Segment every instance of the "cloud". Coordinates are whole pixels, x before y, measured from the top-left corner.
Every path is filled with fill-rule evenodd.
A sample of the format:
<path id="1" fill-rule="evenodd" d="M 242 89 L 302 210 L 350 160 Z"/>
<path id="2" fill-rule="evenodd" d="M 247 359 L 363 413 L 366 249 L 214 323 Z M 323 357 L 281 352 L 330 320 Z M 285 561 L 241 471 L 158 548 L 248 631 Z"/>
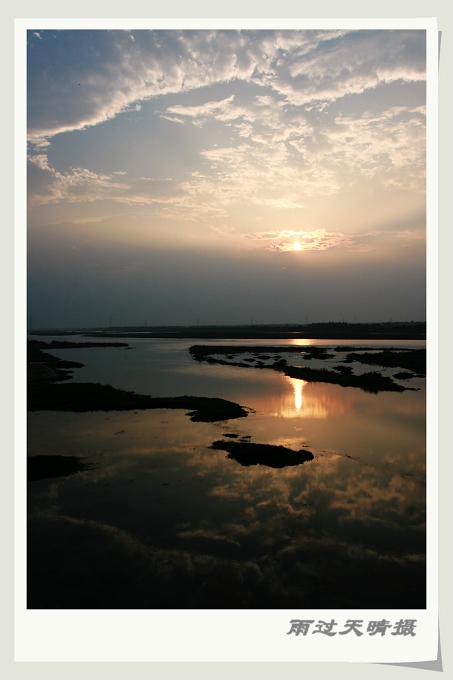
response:
<path id="1" fill-rule="evenodd" d="M 244 234 L 242 238 L 253 240 L 258 242 L 270 242 L 265 248 L 277 252 L 294 251 L 296 243 L 299 250 L 326 250 L 332 248 L 339 248 L 368 249 L 368 246 L 364 246 L 351 237 L 340 233 L 328 233 L 323 229 L 319 229 L 311 232 L 286 230 L 281 231 L 259 232 Z"/>
<path id="2" fill-rule="evenodd" d="M 166 112 L 172 114 L 178 114 L 180 121 L 182 116 L 187 116 L 191 118 L 207 118 L 210 114 L 223 113 L 227 108 L 228 104 L 234 100 L 234 95 L 219 101 L 208 102 L 199 106 L 188 106 L 177 105 L 166 108 Z M 224 120 L 229 118 L 223 114 L 220 118 Z M 167 117 L 171 120 L 170 116 Z"/>
<path id="3" fill-rule="evenodd" d="M 285 95 L 288 101 L 296 105 L 308 104 L 314 102 L 331 102 L 348 95 L 358 94 L 382 84 L 397 81 L 416 81 L 425 79 L 424 46 L 423 42 L 424 36 L 422 31 L 355 31 L 333 37 L 286 62 L 282 72 L 274 86 L 276 91 Z M 273 81 L 273 74 L 269 74 L 267 80 Z"/>
<path id="4" fill-rule="evenodd" d="M 30 162 L 31 162 L 35 165 L 41 170 L 50 172 L 52 174 L 56 173 L 51 167 L 50 169 L 48 162 L 48 158 L 46 154 L 36 154 L 28 157 Z"/>
<path id="5" fill-rule="evenodd" d="M 110 119 L 122 112 L 132 110 L 145 100 L 165 94 L 186 92 L 218 83 L 241 81 L 253 83 L 283 98 L 287 103 L 298 106 L 327 102 L 396 80 L 415 81 L 425 79 L 424 31 L 80 31 L 40 31 L 40 40 L 30 48 L 28 82 L 29 94 L 28 101 L 29 141 L 39 145 L 54 135 L 65 131 L 83 129 Z"/>
<path id="6" fill-rule="evenodd" d="M 29 157 L 30 166 L 34 168 L 29 184 L 30 205 L 103 201 L 108 200 L 122 204 L 152 206 L 155 214 L 167 220 L 192 222 L 209 221 L 211 231 L 215 229 L 214 217 L 227 221 L 234 206 L 266 208 L 281 210 L 299 210 L 316 198 L 335 194 L 345 187 L 376 181 L 388 190 L 405 189 L 422 195 L 425 189 L 425 122 L 424 107 L 395 106 L 376 113 L 366 112 L 356 117 L 339 114 L 316 126 L 313 120 L 270 96 L 259 96 L 242 103 L 235 94 L 220 100 L 211 100 L 200 106 L 172 106 L 167 109 L 170 115 L 197 125 L 213 122 L 221 126 L 229 125 L 230 137 L 226 145 L 213 144 L 199 151 L 197 169 L 186 173 L 182 180 L 132 177 L 124 171 L 101 173 L 84 168 L 74 168 L 62 173 L 50 167 L 48 157 L 43 151 Z M 353 237 L 329 228 L 272 233 L 267 249 L 276 251 L 293 250 L 296 238 L 302 250 L 328 250 L 340 248 L 365 251 L 384 244 L 384 236 L 374 237 L 370 234 Z M 388 236 L 402 244 L 415 237 L 410 224 L 404 239 L 396 233 L 401 230 L 390 229 Z M 264 237 L 254 232 L 245 237 L 262 243 Z"/>
<path id="7" fill-rule="evenodd" d="M 332 221 L 342 198 L 363 206 L 365 196 L 370 196 L 370 214 L 363 213 L 363 230 L 388 220 L 380 197 L 389 197 L 388 213 L 395 208 L 398 192 L 413 193 L 419 206 L 425 189 L 425 114 L 420 87 L 409 103 L 383 86 L 396 81 L 417 82 L 425 78 L 424 31 L 42 31 L 30 48 L 29 78 L 29 139 L 33 144 L 29 159 L 29 205 L 107 201 L 133 206 L 143 205 L 163 220 L 202 224 L 214 234 L 222 221 L 232 240 L 239 231 L 252 232 L 260 217 L 268 230 L 278 226 L 278 235 L 266 245 L 275 250 L 293 249 L 292 239 L 281 234 L 285 226 L 298 233 L 298 223 L 307 227 L 300 239 L 301 249 L 331 250 L 337 248 L 368 250 L 372 237 L 345 236 L 344 232 L 358 228 L 356 214 L 348 228 L 344 216 L 335 229 Z M 53 136 L 66 130 L 80 130 L 117 116 L 126 111 L 128 148 L 112 136 L 121 132 L 120 122 L 88 136 L 99 144 L 99 160 L 86 146 L 82 134 L 71 167 L 66 162 L 76 135 L 48 148 Z M 144 145 L 159 140 L 153 153 L 146 156 Z M 142 107 L 143 101 L 158 98 L 152 110 Z M 355 96 L 374 88 L 375 95 Z M 404 211 L 408 200 L 403 198 L 398 211 Z M 275 222 L 275 211 L 284 214 Z M 303 209 L 306 220 L 298 220 Z"/>
<path id="8" fill-rule="evenodd" d="M 264 249 L 276 252 L 288 252 L 298 250 L 302 251 L 315 250 L 320 251 L 332 249 L 346 249 L 360 251 L 368 251 L 390 244 L 394 247 L 396 243 L 402 245 L 416 241 L 424 241 L 424 234 L 417 230 L 391 231 L 375 231 L 352 235 L 338 232 L 329 232 L 323 228 L 311 231 L 280 230 L 261 232 L 243 233 L 241 238 L 254 242 L 258 248 L 264 243 Z"/>
<path id="9" fill-rule="evenodd" d="M 97 173 L 85 168 L 73 168 L 66 172 L 60 172 L 50 167 L 47 155 L 42 152 L 29 156 L 29 164 L 36 169 L 29 184 L 30 205 L 66 202 L 89 202 L 107 200 L 128 204 L 153 205 L 160 216 L 169 219 L 194 221 L 215 216 L 227 218 L 231 207 L 240 205 L 289 210 L 302 209 L 310 199 L 335 194 L 344 186 L 376 180 L 388 189 L 404 188 L 422 194 L 425 187 L 425 120 L 421 108 L 394 107 L 376 114 L 366 113 L 356 118 L 338 115 L 329 123 L 317 129 L 303 117 L 291 117 L 270 97 L 253 100 L 246 106 L 239 106 L 232 97 L 195 107 L 171 107 L 193 123 L 222 119 L 233 120 L 229 145 L 213 146 L 199 150 L 197 169 L 186 173 L 182 180 L 132 177 L 124 171 Z M 365 249 L 370 245 L 349 240 L 338 234 L 314 229 L 309 249 L 329 249 L 337 246 Z M 292 242 L 286 243 L 280 236 L 272 245 L 273 250 L 293 249 Z M 301 249 L 309 248 L 306 234 L 301 243 Z M 260 109 L 263 113 L 263 119 L 257 114 Z"/>
<path id="10" fill-rule="evenodd" d="M 207 162 L 200 171 L 194 172 L 191 179 L 181 185 L 190 194 L 198 196 L 200 200 L 213 201 L 220 206 L 243 202 L 256 205 L 278 208 L 302 208 L 308 196 L 336 193 L 339 187 L 334 171 L 315 162 L 308 164 L 300 154 L 297 159 L 293 148 L 287 142 L 301 140 L 313 134 L 313 128 L 302 115 L 285 111 L 282 102 L 270 96 L 257 96 L 246 103 L 238 103 L 234 97 L 196 107 L 171 107 L 170 113 L 177 112 L 180 117 L 186 116 L 194 125 L 201 126 L 210 121 L 230 126 L 232 136 L 228 146 L 213 146 L 200 151 L 200 156 Z"/>
<path id="11" fill-rule="evenodd" d="M 72 168 L 67 172 L 60 172 L 49 166 L 48 157 L 44 154 L 37 154 L 28 156 L 31 177 L 33 177 L 33 169 L 37 168 L 40 172 L 40 182 L 37 190 L 33 193 L 33 181 L 30 182 L 30 196 L 29 201 L 31 206 L 65 202 L 73 203 L 106 200 L 123 203 L 136 204 L 170 203 L 180 199 L 182 192 L 171 179 L 156 180 L 151 178 L 128 178 L 124 172 L 114 172 L 110 174 L 96 173 L 84 168 Z"/>
<path id="12" fill-rule="evenodd" d="M 339 114 L 327 120 L 301 114 L 299 109 L 271 96 L 256 96 L 244 103 L 233 95 L 220 101 L 210 101 L 198 106 L 171 106 L 166 111 L 167 117 L 181 123 L 188 122 L 200 128 L 210 122 L 222 126 L 229 125 L 232 136 L 228 146 L 214 147 L 201 151 L 200 155 L 210 162 L 209 168 L 195 180 L 186 183 L 186 190 L 197 192 L 200 196 L 212 192 L 220 204 L 230 201 L 244 200 L 276 207 L 303 207 L 306 197 L 336 193 L 342 185 L 376 178 L 386 189 L 401 187 L 423 193 L 425 189 L 425 118 L 423 107 L 411 108 L 402 106 L 392 107 L 377 113 L 366 112 L 354 117 Z"/>
<path id="13" fill-rule="evenodd" d="M 426 136 L 425 117 L 420 109 L 413 111 L 406 107 L 393 107 L 378 114 L 366 113 L 359 117 L 341 116 L 336 117 L 334 125 L 321 131 L 325 141 L 325 149 L 313 149 L 311 155 L 319 162 L 349 172 L 360 172 L 361 176 L 370 178 L 378 175 L 384 186 L 390 187 L 403 186 L 421 192 L 425 191 Z M 296 147 L 298 142 L 292 142 Z"/>

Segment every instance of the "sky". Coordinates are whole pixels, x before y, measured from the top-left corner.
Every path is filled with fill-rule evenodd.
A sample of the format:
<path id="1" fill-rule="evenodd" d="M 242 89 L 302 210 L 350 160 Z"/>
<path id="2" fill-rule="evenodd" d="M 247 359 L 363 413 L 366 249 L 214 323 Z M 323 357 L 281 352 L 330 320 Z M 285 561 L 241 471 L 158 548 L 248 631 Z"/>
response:
<path id="1" fill-rule="evenodd" d="M 400 321 L 425 320 L 426 194 L 426 38 L 424 30 L 197 30 L 39 30 L 39 26 L 27 35 L 28 273 L 28 321 L 33 329 L 139 325 L 169 325 Z"/>

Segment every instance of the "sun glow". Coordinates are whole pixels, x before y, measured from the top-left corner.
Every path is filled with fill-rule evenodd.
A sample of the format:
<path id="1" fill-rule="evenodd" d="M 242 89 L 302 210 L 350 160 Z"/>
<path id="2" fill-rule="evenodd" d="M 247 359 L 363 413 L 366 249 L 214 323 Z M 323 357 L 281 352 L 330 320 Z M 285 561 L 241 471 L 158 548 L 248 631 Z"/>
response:
<path id="1" fill-rule="evenodd" d="M 298 381 L 293 383 L 294 390 L 295 406 L 296 410 L 300 410 L 302 406 L 302 402 L 303 383 L 306 381 Z"/>
<path id="2" fill-rule="evenodd" d="M 308 384 L 305 380 L 291 378 L 287 375 L 287 379 L 293 388 L 294 390 L 294 405 L 291 409 L 292 412 L 294 407 L 295 409 L 296 411 L 300 411 L 303 407 L 303 388 Z"/>
<path id="3" fill-rule="evenodd" d="M 296 250 L 300 250 L 301 248 L 301 247 L 298 241 L 294 242 L 294 249 Z"/>

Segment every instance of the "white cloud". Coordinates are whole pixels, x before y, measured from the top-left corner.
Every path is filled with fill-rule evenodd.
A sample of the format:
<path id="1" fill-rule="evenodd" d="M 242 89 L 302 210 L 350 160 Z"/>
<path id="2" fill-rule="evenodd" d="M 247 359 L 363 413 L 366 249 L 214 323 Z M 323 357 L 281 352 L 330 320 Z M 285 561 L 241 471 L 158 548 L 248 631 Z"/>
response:
<path id="1" fill-rule="evenodd" d="M 230 31 L 94 31 L 90 32 L 56 31 L 51 48 L 46 42 L 47 32 L 42 32 L 43 39 L 34 46 L 29 75 L 29 140 L 37 144 L 63 131 L 81 129 L 107 120 L 149 98 L 164 94 L 185 92 L 217 83 L 224 83 L 236 80 L 248 81 L 270 89 L 290 103 L 297 106 L 318 102 L 331 102 L 340 97 L 395 80 L 423 80 L 425 76 L 423 55 L 422 32 L 386 31 L 369 32 L 319 31 L 246 32 Z"/>
<path id="2" fill-rule="evenodd" d="M 47 191 L 40 190 L 34 194 L 31 188 L 29 201 L 31 206 L 65 202 L 71 203 L 90 202 L 102 200 L 108 200 L 121 203 L 136 204 L 164 204 L 180 200 L 182 192 L 171 179 L 157 180 L 150 178 L 127 178 L 124 172 L 116 172 L 109 174 L 95 173 L 85 168 L 73 168 L 68 172 L 62 173 L 49 166 L 48 159 L 45 153 L 29 157 L 29 162 L 43 173 Z"/>
<path id="3" fill-rule="evenodd" d="M 351 175 L 355 173 L 367 178 L 378 177 L 385 187 L 400 186 L 424 193 L 425 185 L 426 133 L 424 116 L 418 109 L 414 112 L 405 107 L 393 107 L 382 112 L 378 115 L 367 113 L 357 118 L 338 116 L 335 120 L 335 125 L 322 131 L 325 143 L 324 149 L 313 149 L 308 156 L 308 161 L 312 158 L 318 162 L 327 164 Z"/>
<path id="4" fill-rule="evenodd" d="M 166 108 L 167 113 L 177 114 L 180 119 L 183 116 L 187 116 L 191 118 L 206 118 L 210 116 L 210 114 L 217 114 L 221 113 L 227 109 L 228 104 L 234 100 L 234 95 L 231 96 L 220 101 L 212 101 L 199 106 L 187 106 L 177 105 Z M 223 120 L 228 119 L 223 116 L 219 118 Z"/>
<path id="5" fill-rule="evenodd" d="M 283 208 L 302 208 L 309 197 L 334 194 L 345 184 L 377 177 L 386 188 L 405 187 L 424 192 L 425 138 L 424 116 L 420 110 L 413 111 L 405 107 L 393 107 L 377 115 L 368 113 L 358 118 L 339 116 L 329 125 L 318 129 L 317 134 L 302 117 L 287 124 L 283 121 L 285 112 L 269 98 L 257 104 L 265 111 L 262 119 L 256 115 L 256 101 L 246 107 L 236 107 L 234 97 L 219 102 L 208 102 L 206 106 L 189 107 L 181 114 L 194 122 L 209 119 L 235 120 L 236 111 L 241 110 L 240 119 L 231 128 L 237 135 L 228 146 L 213 146 L 200 152 L 200 158 L 205 163 L 178 184 L 169 178 L 159 182 L 146 178 L 128 179 L 123 171 L 106 174 L 94 173 L 87 169 L 76 168 L 66 173 L 60 173 L 49 167 L 47 156 L 43 152 L 30 157 L 30 161 L 49 176 L 49 192 L 30 200 L 35 202 L 88 201 L 107 199 L 118 202 L 152 204 L 171 207 L 172 213 L 191 214 L 193 218 L 208 214 L 225 214 L 228 206 L 242 204 Z M 172 107 L 180 112 L 182 107 Z"/>
<path id="6" fill-rule="evenodd" d="M 203 173 L 184 183 L 185 190 L 200 196 L 210 194 L 221 204 L 241 200 L 279 207 L 302 207 L 307 196 L 335 194 L 342 185 L 376 179 L 386 188 L 404 187 L 419 192 L 424 192 L 425 144 L 425 120 L 422 106 L 412 109 L 402 106 L 392 107 L 376 114 L 366 113 L 357 117 L 337 115 L 333 120 L 311 122 L 296 109 L 270 96 L 257 97 L 242 105 L 232 96 L 220 101 L 209 101 L 203 105 L 191 107 L 174 106 L 167 109 L 199 127 L 212 120 L 221 125 L 229 121 L 232 133 L 238 135 L 230 139 L 230 145 L 202 150 L 200 155 L 210 163 Z"/>
<path id="7" fill-rule="evenodd" d="M 48 158 L 46 154 L 38 154 L 34 155 L 29 155 L 28 160 L 35 165 L 41 170 L 47 171 L 54 174 L 54 170 L 50 168 L 48 162 Z"/>

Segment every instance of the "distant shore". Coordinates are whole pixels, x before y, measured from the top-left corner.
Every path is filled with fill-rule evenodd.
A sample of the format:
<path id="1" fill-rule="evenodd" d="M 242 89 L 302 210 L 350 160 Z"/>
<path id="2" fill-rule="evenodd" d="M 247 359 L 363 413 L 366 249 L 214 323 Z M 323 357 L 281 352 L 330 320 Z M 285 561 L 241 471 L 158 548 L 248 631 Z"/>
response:
<path id="1" fill-rule="evenodd" d="M 126 338 L 233 339 L 318 339 L 341 340 L 426 340 L 426 322 L 412 322 L 364 323 L 328 322 L 330 323 L 266 325 L 223 326 L 161 326 L 149 327 L 143 326 L 82 329 L 48 329 L 29 331 L 29 335 L 40 336 L 56 336 L 75 335 L 94 338 Z"/>

